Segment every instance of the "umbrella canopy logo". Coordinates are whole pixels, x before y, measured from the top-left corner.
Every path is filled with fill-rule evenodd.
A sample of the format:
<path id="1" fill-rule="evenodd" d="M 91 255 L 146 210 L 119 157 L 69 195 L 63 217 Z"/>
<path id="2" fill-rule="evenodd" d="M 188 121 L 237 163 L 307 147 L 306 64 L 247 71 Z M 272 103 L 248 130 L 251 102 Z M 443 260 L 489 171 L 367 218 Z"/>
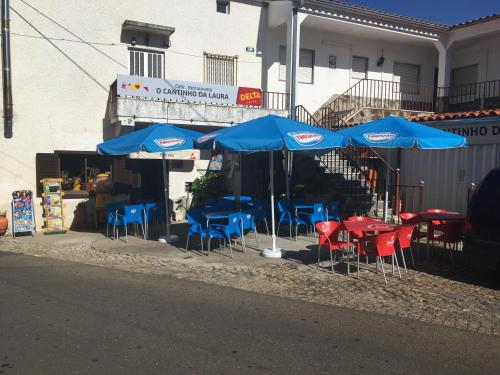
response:
<path id="1" fill-rule="evenodd" d="M 287 134 L 294 139 L 297 143 L 303 146 L 314 146 L 320 143 L 324 138 L 324 136 L 318 133 L 308 132 L 291 132 Z"/>
<path id="2" fill-rule="evenodd" d="M 214 133 L 216 134 L 211 134 L 205 135 L 197 139 L 198 144 L 199 143 L 202 143 L 212 139 L 219 135 L 219 133 Z"/>
<path id="3" fill-rule="evenodd" d="M 375 132 L 371 133 L 364 133 L 363 136 L 367 141 L 374 143 L 387 143 L 393 140 L 398 137 L 398 134 L 393 132 Z"/>
<path id="4" fill-rule="evenodd" d="M 156 144 L 160 147 L 167 150 L 175 149 L 182 146 L 186 141 L 186 139 L 181 137 L 171 137 L 167 138 L 159 138 L 154 140 L 155 144 Z"/>

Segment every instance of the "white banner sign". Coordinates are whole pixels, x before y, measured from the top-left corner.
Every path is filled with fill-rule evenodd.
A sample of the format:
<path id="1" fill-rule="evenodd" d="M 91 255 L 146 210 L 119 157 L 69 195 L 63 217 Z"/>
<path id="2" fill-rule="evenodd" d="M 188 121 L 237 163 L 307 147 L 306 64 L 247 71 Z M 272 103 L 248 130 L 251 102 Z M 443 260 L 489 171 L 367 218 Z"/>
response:
<path id="1" fill-rule="evenodd" d="M 500 144 L 500 122 L 472 122 L 468 123 L 464 122 L 458 122 L 455 124 L 441 124 L 437 123 L 432 125 L 442 130 L 448 131 L 458 135 L 465 136 L 470 144 Z"/>
<path id="2" fill-rule="evenodd" d="M 226 105 L 236 105 L 259 106 L 262 104 L 262 93 L 261 89 L 242 87 L 217 85 L 195 82 L 164 79 L 124 75 L 117 75 L 117 95 L 122 96 L 131 96 L 175 101 L 198 102 L 210 103 Z"/>
<path id="3" fill-rule="evenodd" d="M 169 160 L 200 160 L 200 150 L 193 149 L 191 150 L 173 151 L 169 151 L 165 152 L 165 158 Z M 157 153 L 139 152 L 137 153 L 133 153 L 129 154 L 129 159 L 162 159 L 162 153 Z"/>

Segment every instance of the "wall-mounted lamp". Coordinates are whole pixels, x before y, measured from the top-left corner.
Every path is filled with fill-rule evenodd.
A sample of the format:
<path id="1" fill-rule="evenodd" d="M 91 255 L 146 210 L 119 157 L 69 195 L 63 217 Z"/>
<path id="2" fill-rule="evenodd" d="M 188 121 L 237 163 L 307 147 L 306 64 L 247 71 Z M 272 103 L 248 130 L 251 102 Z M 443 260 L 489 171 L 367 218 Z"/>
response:
<path id="1" fill-rule="evenodd" d="M 137 43 L 136 37 L 134 35 L 133 37 L 132 35 L 131 40 L 130 42 L 132 46 L 135 46 Z"/>
<path id="2" fill-rule="evenodd" d="M 383 51 L 383 48 L 382 51 L 381 55 L 377 61 L 377 65 L 378 67 L 383 66 L 385 59 Z"/>

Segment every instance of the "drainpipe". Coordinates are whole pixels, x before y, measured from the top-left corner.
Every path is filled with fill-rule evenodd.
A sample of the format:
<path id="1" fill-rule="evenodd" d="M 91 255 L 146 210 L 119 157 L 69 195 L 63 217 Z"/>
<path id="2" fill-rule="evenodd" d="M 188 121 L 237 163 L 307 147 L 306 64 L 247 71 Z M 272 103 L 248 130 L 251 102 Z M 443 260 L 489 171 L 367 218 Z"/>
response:
<path id="1" fill-rule="evenodd" d="M 10 46 L 10 28 L 9 5 L 9 0 L 2 0 L 1 20 L 2 34 L 1 46 L 2 50 L 2 66 L 3 88 L 3 98 L 4 120 L 4 138 L 12 138 L 13 116 L 12 91 L 11 78 L 11 69 Z"/>

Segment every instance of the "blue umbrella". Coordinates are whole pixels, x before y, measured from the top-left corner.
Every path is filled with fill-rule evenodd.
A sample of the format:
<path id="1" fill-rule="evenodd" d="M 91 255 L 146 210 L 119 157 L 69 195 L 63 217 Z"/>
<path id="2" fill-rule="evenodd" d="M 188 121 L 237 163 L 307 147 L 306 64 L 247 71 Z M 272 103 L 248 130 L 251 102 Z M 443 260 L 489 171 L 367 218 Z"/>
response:
<path id="1" fill-rule="evenodd" d="M 467 147 L 467 140 L 465 137 L 428 126 L 406 120 L 405 118 L 392 116 L 351 127 L 335 132 L 348 138 L 351 145 L 360 147 L 383 148 L 408 148 L 431 149 L 445 149 L 463 147 Z M 387 185 L 384 209 L 384 219 L 386 219 L 388 208 Z M 386 185 L 388 182 L 388 178 L 386 178 Z"/>
<path id="2" fill-rule="evenodd" d="M 276 246 L 274 203 L 274 172 L 273 151 L 286 151 L 316 153 L 326 152 L 335 148 L 347 146 L 348 142 L 346 138 L 328 130 L 316 127 L 275 115 L 269 115 L 201 136 L 197 141 L 198 146 L 202 148 L 211 148 L 225 150 L 232 152 L 252 153 L 262 151 L 268 151 L 270 163 L 272 234 L 273 243 L 271 249 L 265 249 L 262 254 L 267 257 L 281 257 L 281 252 Z"/>
<path id="3" fill-rule="evenodd" d="M 467 142 L 466 138 L 452 133 L 417 123 L 411 122 L 401 117 L 389 116 L 382 119 L 369 122 L 337 131 L 336 134 L 342 135 L 348 138 L 351 145 L 363 147 L 386 148 L 412 148 L 414 147 L 422 149 L 447 149 L 467 146 Z"/>
<path id="4" fill-rule="evenodd" d="M 107 155 L 125 155 L 137 152 L 160 153 L 162 154 L 166 220 L 167 234 L 165 238 L 166 242 L 173 242 L 178 238 L 170 235 L 170 225 L 168 207 L 168 200 L 169 196 L 168 185 L 169 185 L 165 154 L 167 152 L 186 150 L 194 148 L 194 141 L 202 135 L 202 133 L 186 129 L 176 127 L 169 124 L 156 124 L 146 128 L 117 137 L 97 145 L 97 150 L 100 154 Z"/>

